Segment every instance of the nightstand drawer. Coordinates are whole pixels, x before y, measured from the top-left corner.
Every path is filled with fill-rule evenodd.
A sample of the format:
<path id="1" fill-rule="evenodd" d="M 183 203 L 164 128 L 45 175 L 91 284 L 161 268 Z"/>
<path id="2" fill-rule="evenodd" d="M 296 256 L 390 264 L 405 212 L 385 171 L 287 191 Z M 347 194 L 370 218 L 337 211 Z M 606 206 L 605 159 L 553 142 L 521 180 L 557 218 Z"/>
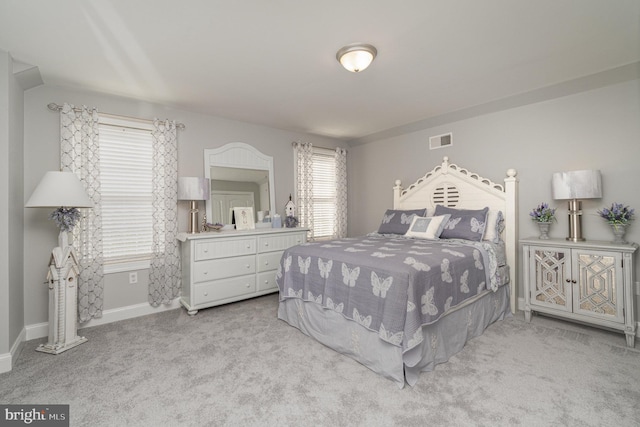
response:
<path id="1" fill-rule="evenodd" d="M 250 255 L 233 258 L 227 258 L 204 261 L 194 262 L 193 281 L 197 283 L 213 280 L 250 274 L 256 272 L 256 255 Z"/>
<path id="2" fill-rule="evenodd" d="M 256 238 L 247 238 L 245 239 L 219 239 L 208 241 L 195 243 L 195 261 L 229 257 L 252 254 L 256 253 Z"/>
<path id="3" fill-rule="evenodd" d="M 206 304 L 215 301 L 233 298 L 257 292 L 256 291 L 256 275 L 249 275 L 247 276 L 237 277 L 228 279 L 224 279 L 197 285 L 195 287 L 195 300 L 199 304 Z"/>

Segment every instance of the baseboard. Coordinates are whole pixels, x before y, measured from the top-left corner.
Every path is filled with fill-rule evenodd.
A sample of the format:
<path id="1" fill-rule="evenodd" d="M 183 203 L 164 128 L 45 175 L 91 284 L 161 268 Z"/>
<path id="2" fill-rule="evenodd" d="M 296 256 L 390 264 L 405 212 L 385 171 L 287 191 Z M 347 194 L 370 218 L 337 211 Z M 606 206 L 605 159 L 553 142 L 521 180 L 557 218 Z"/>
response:
<path id="1" fill-rule="evenodd" d="M 79 325 L 79 329 L 101 325 L 123 320 L 134 318 L 175 309 L 180 307 L 179 299 L 175 298 L 170 304 L 153 307 L 148 303 L 144 303 L 102 311 L 104 315 L 100 318 L 94 319 Z M 31 340 L 48 336 L 48 322 L 45 322 L 26 326 L 26 340 Z"/>
<path id="2" fill-rule="evenodd" d="M 0 354 L 0 374 L 11 371 L 12 367 L 12 357 L 11 353 L 6 353 L 4 354 Z"/>
<path id="3" fill-rule="evenodd" d="M 517 309 L 521 311 L 524 311 L 525 303 L 524 298 L 518 298 L 517 303 Z M 637 321 L 636 324 L 636 337 L 639 338 L 640 338 L 640 321 Z"/>
<path id="4" fill-rule="evenodd" d="M 22 348 L 21 344 L 25 341 L 26 333 L 26 328 L 23 328 L 11 347 L 10 352 L 5 354 L 0 354 L 0 373 L 8 372 L 12 370 L 13 361 L 19 357 L 20 352 Z"/>

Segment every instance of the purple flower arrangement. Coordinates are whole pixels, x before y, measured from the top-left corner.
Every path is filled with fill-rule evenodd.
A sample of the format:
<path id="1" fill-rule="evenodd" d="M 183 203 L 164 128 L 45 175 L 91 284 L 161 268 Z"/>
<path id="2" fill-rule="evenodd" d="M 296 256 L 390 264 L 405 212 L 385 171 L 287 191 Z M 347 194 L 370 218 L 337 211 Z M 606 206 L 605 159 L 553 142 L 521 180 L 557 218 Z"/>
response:
<path id="1" fill-rule="evenodd" d="M 550 208 L 547 203 L 542 203 L 531 211 L 529 215 L 533 221 L 538 222 L 552 222 L 555 218 L 555 214 L 556 208 Z"/>
<path id="2" fill-rule="evenodd" d="M 633 219 L 634 213 L 634 209 L 629 208 L 629 206 L 625 206 L 621 203 L 613 203 L 610 208 L 604 208 L 596 212 L 610 224 L 615 225 L 625 225 Z"/>
<path id="3" fill-rule="evenodd" d="M 49 219 L 54 220 L 59 228 L 63 231 L 71 231 L 79 220 L 80 218 L 80 213 L 77 208 L 73 208 L 60 207 L 50 214 Z"/>

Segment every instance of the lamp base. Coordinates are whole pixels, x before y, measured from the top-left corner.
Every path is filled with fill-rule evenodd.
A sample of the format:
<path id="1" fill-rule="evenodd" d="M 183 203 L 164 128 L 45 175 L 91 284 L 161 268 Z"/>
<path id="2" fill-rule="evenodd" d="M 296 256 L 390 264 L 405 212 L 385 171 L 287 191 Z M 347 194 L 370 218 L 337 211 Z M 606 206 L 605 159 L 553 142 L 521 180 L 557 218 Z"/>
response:
<path id="1" fill-rule="evenodd" d="M 188 233 L 193 234 L 199 233 L 199 227 L 198 214 L 197 201 L 193 200 L 190 203 L 190 207 L 189 226 Z"/>
<path id="2" fill-rule="evenodd" d="M 576 199 L 573 199 L 568 202 L 569 232 L 569 237 L 566 238 L 567 241 L 571 241 L 576 242 L 585 240 L 582 236 L 581 221 L 582 215 L 581 206 L 581 202 Z"/>

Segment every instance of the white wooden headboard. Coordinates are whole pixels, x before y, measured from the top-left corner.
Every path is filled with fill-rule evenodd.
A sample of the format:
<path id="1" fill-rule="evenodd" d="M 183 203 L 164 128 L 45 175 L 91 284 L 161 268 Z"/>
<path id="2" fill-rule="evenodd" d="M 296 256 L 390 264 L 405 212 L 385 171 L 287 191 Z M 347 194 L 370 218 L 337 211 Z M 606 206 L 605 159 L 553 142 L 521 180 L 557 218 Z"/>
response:
<path id="1" fill-rule="evenodd" d="M 437 166 L 432 170 L 405 189 L 401 186 L 401 180 L 396 180 L 394 190 L 394 209 L 411 209 L 428 208 L 431 213 L 437 204 L 453 208 L 472 209 L 481 209 L 488 206 L 490 210 L 499 210 L 503 212 L 505 228 L 502 237 L 505 243 L 507 262 L 510 268 L 510 298 L 511 310 L 514 314 L 516 309 L 518 266 L 517 247 L 518 237 L 518 202 L 517 191 L 518 185 L 517 173 L 515 169 L 507 170 L 504 185 L 495 183 L 474 173 L 449 162 L 448 157 L 444 157 L 442 164 Z"/>

